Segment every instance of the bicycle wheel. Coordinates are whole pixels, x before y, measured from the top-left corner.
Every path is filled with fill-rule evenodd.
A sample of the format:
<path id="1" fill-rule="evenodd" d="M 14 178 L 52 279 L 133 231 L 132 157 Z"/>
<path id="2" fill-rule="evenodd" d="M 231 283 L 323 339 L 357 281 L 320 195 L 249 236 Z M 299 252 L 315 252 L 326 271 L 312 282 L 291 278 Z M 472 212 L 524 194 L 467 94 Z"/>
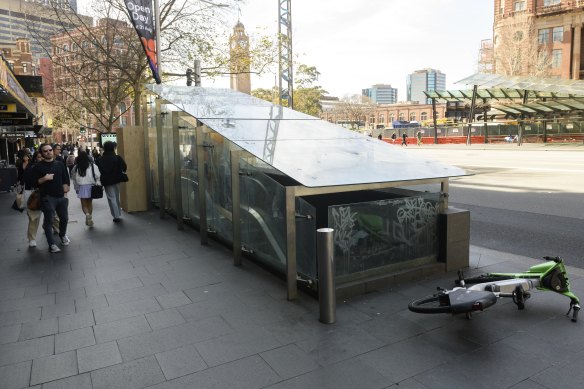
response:
<path id="1" fill-rule="evenodd" d="M 451 309 L 452 309 L 448 303 L 448 296 L 441 294 L 436 295 L 428 296 L 413 301 L 409 303 L 408 308 L 410 311 L 418 313 L 451 313 Z"/>

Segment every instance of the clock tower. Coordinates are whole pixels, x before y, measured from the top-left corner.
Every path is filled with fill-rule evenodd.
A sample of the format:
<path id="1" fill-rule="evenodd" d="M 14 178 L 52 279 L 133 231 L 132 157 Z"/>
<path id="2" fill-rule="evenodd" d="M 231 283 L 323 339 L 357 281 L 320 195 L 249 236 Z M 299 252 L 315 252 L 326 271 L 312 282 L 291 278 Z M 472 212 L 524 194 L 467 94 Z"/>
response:
<path id="1" fill-rule="evenodd" d="M 230 88 L 246 94 L 251 94 L 250 66 L 249 37 L 245 34 L 245 29 L 242 23 L 238 21 L 229 40 L 230 46 Z"/>

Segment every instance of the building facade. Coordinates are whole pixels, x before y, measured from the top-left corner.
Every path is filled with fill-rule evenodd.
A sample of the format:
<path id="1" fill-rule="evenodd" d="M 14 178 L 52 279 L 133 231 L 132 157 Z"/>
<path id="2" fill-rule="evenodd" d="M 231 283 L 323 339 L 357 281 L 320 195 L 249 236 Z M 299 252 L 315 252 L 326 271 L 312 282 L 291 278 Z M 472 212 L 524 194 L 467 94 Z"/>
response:
<path id="1" fill-rule="evenodd" d="M 44 48 L 50 47 L 49 39 L 52 34 L 58 31 L 62 31 L 64 27 L 73 29 L 74 25 L 66 22 L 62 23 L 57 21 L 54 10 L 58 9 L 64 12 L 76 12 L 77 7 L 76 0 L 57 0 L 49 2 L 49 0 L 30 1 L 18 0 L 0 0 L 0 47 L 5 47 L 15 43 L 18 38 L 26 38 L 30 40 L 31 44 L 31 52 L 34 58 L 48 57 L 48 54 Z M 82 20 L 91 25 L 92 18 L 81 16 Z"/>
<path id="2" fill-rule="evenodd" d="M 30 45 L 31 47 L 30 41 L 25 38 L 17 38 L 13 45 L 0 45 L 0 51 L 15 75 L 37 75 L 37 66 L 33 60 Z"/>
<path id="3" fill-rule="evenodd" d="M 362 95 L 368 98 L 372 102 L 379 104 L 396 104 L 398 99 L 397 95 L 398 93 L 397 88 L 392 88 L 391 85 L 381 84 L 375 84 L 370 88 L 362 89 Z"/>
<path id="4" fill-rule="evenodd" d="M 428 69 L 419 70 L 415 71 L 407 76 L 407 101 L 412 102 L 417 102 L 421 104 L 430 104 L 432 99 L 428 99 L 424 93 L 424 91 L 442 91 L 446 89 L 446 75 L 438 70 L 428 68 Z"/>
<path id="5" fill-rule="evenodd" d="M 239 21 L 235 26 L 229 41 L 230 47 L 230 88 L 237 91 L 248 94 L 251 94 L 250 62 L 249 39 L 245 31 L 244 25 Z"/>
<path id="6" fill-rule="evenodd" d="M 583 50 L 582 27 L 584 23 L 584 0 L 494 0 L 494 64 L 495 72 L 508 75 L 529 75 L 557 77 L 567 79 L 582 79 L 584 72 L 584 66 L 582 58 Z M 511 68 L 508 59 L 518 52 L 522 53 L 522 65 Z"/>

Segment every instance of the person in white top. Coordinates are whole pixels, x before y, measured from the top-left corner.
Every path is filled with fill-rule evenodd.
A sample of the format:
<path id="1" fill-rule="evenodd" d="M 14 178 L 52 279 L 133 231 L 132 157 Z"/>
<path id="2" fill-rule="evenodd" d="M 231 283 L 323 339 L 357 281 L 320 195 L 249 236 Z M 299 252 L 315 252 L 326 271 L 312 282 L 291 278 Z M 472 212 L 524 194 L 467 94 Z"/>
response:
<path id="1" fill-rule="evenodd" d="M 92 212 L 93 208 L 92 204 L 91 189 L 92 185 L 101 185 L 100 178 L 101 174 L 97 165 L 90 161 L 88 153 L 84 151 L 80 151 L 77 158 L 77 163 L 73 168 L 71 172 L 71 176 L 77 195 L 81 202 L 82 209 L 86 216 L 86 225 L 90 227 L 94 225 L 92 218 Z"/>

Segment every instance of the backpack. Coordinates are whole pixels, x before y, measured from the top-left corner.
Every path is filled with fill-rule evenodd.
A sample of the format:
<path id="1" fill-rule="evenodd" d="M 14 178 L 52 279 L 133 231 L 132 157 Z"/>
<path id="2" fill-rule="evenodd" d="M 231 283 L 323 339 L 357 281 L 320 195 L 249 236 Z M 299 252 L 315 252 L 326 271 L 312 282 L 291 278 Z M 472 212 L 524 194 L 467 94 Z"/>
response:
<path id="1" fill-rule="evenodd" d="M 71 154 L 67 157 L 66 163 L 67 167 L 72 166 L 75 164 L 75 156 L 72 154 Z"/>

